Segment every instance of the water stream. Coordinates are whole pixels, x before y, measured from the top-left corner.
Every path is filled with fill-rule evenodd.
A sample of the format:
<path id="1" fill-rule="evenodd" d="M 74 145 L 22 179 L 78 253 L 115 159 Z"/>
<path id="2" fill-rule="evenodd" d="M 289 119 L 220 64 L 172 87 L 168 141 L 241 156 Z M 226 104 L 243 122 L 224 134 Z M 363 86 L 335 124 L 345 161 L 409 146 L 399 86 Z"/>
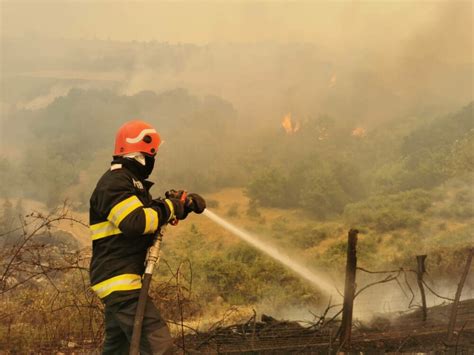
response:
<path id="1" fill-rule="evenodd" d="M 307 268 L 297 261 L 294 257 L 292 258 L 268 243 L 261 240 L 247 231 L 237 227 L 231 223 L 220 217 L 208 209 L 206 209 L 203 214 L 210 219 L 247 243 L 266 254 L 292 271 L 315 286 L 327 295 L 337 295 L 334 283 L 329 280 L 329 278 Z"/>

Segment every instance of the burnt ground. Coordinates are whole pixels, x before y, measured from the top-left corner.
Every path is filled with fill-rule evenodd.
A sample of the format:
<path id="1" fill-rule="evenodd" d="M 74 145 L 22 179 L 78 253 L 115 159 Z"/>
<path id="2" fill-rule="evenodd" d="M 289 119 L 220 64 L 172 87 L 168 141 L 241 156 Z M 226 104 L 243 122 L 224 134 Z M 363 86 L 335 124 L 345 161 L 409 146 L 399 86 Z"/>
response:
<path id="1" fill-rule="evenodd" d="M 447 331 L 449 318 L 451 310 L 451 304 L 436 306 L 428 309 L 427 321 L 423 321 L 421 311 L 417 310 L 402 315 L 378 316 L 368 324 L 355 322 L 350 346 L 341 346 L 337 340 L 338 336 L 339 323 L 335 321 L 326 322 L 322 320 L 304 327 L 297 322 L 279 321 L 269 317 L 264 317 L 260 322 L 254 318 L 245 323 L 224 327 L 217 328 L 211 332 L 189 335 L 185 337 L 185 352 L 191 354 L 215 353 L 282 354 L 328 353 L 344 349 L 346 351 L 377 353 L 392 352 L 446 352 L 464 354 L 474 354 L 474 299 L 460 301 L 458 312 L 455 335 L 452 343 L 447 343 Z M 182 338 L 176 342 L 182 347 Z"/>
<path id="2" fill-rule="evenodd" d="M 451 304 L 442 305 L 429 308 L 426 322 L 422 320 L 421 310 L 408 312 L 402 315 L 386 314 L 376 317 L 369 323 L 354 322 L 351 346 L 341 346 L 338 340 L 339 320 L 320 319 L 312 324 L 301 325 L 297 322 L 277 320 L 269 316 L 263 316 L 260 321 L 254 317 L 245 323 L 222 327 L 217 327 L 211 331 L 185 335 L 183 352 L 183 338 L 179 337 L 175 340 L 177 354 L 234 354 L 238 353 L 251 354 L 334 354 L 339 352 L 375 354 L 380 353 L 399 353 L 474 354 L 474 299 L 459 302 L 455 337 L 452 343 L 447 343 L 447 331 L 451 308 Z M 53 342 L 35 346 L 31 354 L 55 354 L 88 355 L 101 353 L 101 344 L 84 338 L 81 340 Z M 2 348 L 8 349 L 7 344 L 0 344 L 0 354 L 14 354 L 19 352 L 2 351 Z"/>

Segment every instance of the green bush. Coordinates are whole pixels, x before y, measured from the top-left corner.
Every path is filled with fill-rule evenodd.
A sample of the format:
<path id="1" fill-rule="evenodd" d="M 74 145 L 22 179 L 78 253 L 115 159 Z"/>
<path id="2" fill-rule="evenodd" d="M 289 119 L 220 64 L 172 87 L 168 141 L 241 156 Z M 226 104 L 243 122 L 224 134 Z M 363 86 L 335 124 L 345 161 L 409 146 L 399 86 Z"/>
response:
<path id="1" fill-rule="evenodd" d="M 384 232 L 404 228 L 414 228 L 420 225 L 422 220 L 422 215 L 431 205 L 431 197 L 428 192 L 421 190 L 412 190 L 397 194 L 387 195 L 378 195 L 361 202 L 347 205 L 344 212 L 344 217 L 347 223 L 353 226 L 369 226 L 374 228 L 380 232 Z"/>
<path id="2" fill-rule="evenodd" d="M 451 207 L 452 215 L 460 219 L 465 219 L 472 218 L 474 215 L 474 206 L 470 205 L 457 205 L 453 204 Z"/>
<path id="3" fill-rule="evenodd" d="M 386 209 L 378 212 L 374 217 L 374 225 L 377 231 L 384 232 L 395 230 L 403 228 L 412 228 L 416 227 L 420 225 L 422 220 L 421 217 L 415 216 L 414 217 L 412 213 L 397 209 Z"/>
<path id="4" fill-rule="evenodd" d="M 298 207 L 313 215 L 324 218 L 333 214 L 342 212 L 345 205 L 361 198 L 365 194 L 362 180 L 358 168 L 348 160 L 332 158 L 328 161 L 313 156 L 310 164 L 305 160 L 291 166 L 285 170 L 275 168 L 262 170 L 251 180 L 247 187 L 247 195 L 253 200 L 257 201 L 263 206 L 270 207 L 291 208 Z"/>
<path id="5" fill-rule="evenodd" d="M 288 220 L 284 217 L 279 217 L 273 222 L 271 228 L 273 232 L 279 233 L 284 232 L 285 234 L 288 230 Z"/>
<path id="6" fill-rule="evenodd" d="M 248 207 L 246 211 L 246 215 L 252 218 L 261 219 L 262 219 L 262 215 L 261 215 L 257 201 L 254 199 L 250 199 L 248 205 Z"/>
<path id="7" fill-rule="evenodd" d="M 288 179 L 282 172 L 276 169 L 268 169 L 261 172 L 248 184 L 246 192 L 250 199 L 260 202 L 263 206 L 289 208 L 292 201 L 288 199 L 286 192 L 289 184 Z"/>
<path id="8" fill-rule="evenodd" d="M 305 182 L 301 189 L 300 206 L 310 213 L 320 217 L 324 217 L 332 213 L 337 213 L 342 211 L 346 203 L 350 201 L 350 197 L 342 187 L 339 182 L 335 177 L 332 171 L 327 167 L 325 168 L 320 166 L 307 172 Z"/>
<path id="9" fill-rule="evenodd" d="M 255 295 L 249 290 L 250 282 L 250 278 L 247 265 L 241 262 L 237 261 L 221 256 L 215 256 L 210 258 L 203 265 L 203 270 L 207 284 L 212 286 L 214 289 L 214 293 L 218 295 L 223 295 L 226 300 L 235 304 L 244 303 L 244 299 L 251 302 L 255 300 Z"/>
<path id="10" fill-rule="evenodd" d="M 209 208 L 218 208 L 219 206 L 219 201 L 212 199 L 206 199 L 206 206 Z"/>
<path id="11" fill-rule="evenodd" d="M 239 207 L 238 203 L 233 203 L 229 208 L 227 212 L 227 216 L 230 217 L 237 217 L 239 214 Z"/>
<path id="12" fill-rule="evenodd" d="M 328 238 L 329 234 L 327 230 L 323 228 L 312 227 L 307 225 L 306 227 L 300 228 L 292 231 L 290 236 L 293 244 L 298 247 L 302 249 L 307 249 L 313 247 L 317 245 L 322 241 Z"/>
<path id="13" fill-rule="evenodd" d="M 332 244 L 317 260 L 317 264 L 326 268 L 329 270 L 343 270 L 346 261 L 347 247 L 347 243 L 344 239 L 344 241 L 338 241 Z"/>

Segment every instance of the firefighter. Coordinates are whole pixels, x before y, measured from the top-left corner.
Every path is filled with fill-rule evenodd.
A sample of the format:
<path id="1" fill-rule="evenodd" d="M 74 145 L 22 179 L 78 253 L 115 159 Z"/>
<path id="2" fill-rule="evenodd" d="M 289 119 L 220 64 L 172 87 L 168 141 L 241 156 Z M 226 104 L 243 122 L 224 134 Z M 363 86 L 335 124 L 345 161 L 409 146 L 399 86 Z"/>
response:
<path id="1" fill-rule="evenodd" d="M 188 194 L 185 200 L 178 198 L 164 198 L 152 199 L 149 190 L 154 183 L 146 180 L 153 170 L 155 158 L 160 142 L 160 136 L 152 126 L 142 121 L 135 120 L 126 123 L 117 131 L 114 156 L 110 168 L 99 180 L 90 200 L 90 227 L 92 234 L 92 257 L 90 267 L 90 276 L 92 288 L 105 305 L 105 338 L 103 354 L 128 354 L 132 335 L 134 318 L 141 286 L 141 282 L 147 250 L 153 244 L 153 236 L 157 229 L 170 222 L 185 219 L 189 212 L 202 213 L 205 208 L 205 200 L 197 194 Z M 152 301 L 148 299 L 143 324 L 140 350 L 140 354 L 162 354 L 171 352 L 173 342 L 168 327 Z"/>

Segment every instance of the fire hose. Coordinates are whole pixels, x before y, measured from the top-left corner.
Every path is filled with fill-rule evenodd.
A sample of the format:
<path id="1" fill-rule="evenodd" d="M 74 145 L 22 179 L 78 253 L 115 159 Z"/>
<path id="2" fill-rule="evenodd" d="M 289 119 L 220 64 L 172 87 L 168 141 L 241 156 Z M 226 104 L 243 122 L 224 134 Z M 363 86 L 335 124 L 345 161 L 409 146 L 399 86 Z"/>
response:
<path id="1" fill-rule="evenodd" d="M 129 355 L 138 355 L 139 353 L 143 321 L 147 303 L 148 293 L 155 265 L 159 265 L 160 255 L 160 249 L 165 229 L 165 225 L 157 230 L 154 236 L 154 241 L 152 245 L 148 250 L 146 260 L 146 266 L 144 274 L 142 278 L 142 285 L 139 297 L 133 326 L 133 330 Z M 187 194 L 184 190 L 179 196 L 172 195 L 177 192 L 172 190 L 166 194 L 166 198 L 173 197 L 178 197 L 182 202 L 186 201 Z M 175 219 L 169 222 L 171 225 L 177 225 L 179 220 Z"/>
<path id="2" fill-rule="evenodd" d="M 142 280 L 142 288 L 141 288 L 134 320 L 132 337 L 130 349 L 130 355 L 138 355 L 139 353 L 140 341 L 141 337 L 143 320 L 148 296 L 148 292 L 152 277 L 153 272 L 155 265 L 159 264 L 161 243 L 164 231 L 164 226 L 156 233 L 154 243 L 148 250 L 146 261 L 146 268 Z"/>

